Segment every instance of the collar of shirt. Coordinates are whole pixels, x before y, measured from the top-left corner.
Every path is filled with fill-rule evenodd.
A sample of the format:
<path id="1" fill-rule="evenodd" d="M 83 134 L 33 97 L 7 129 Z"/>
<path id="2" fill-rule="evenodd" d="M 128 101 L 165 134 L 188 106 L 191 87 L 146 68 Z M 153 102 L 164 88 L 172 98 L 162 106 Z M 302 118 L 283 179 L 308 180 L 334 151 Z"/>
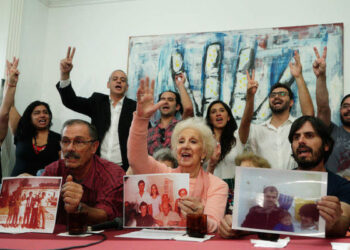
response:
<path id="1" fill-rule="evenodd" d="M 123 105 L 123 102 L 125 98 L 125 96 L 123 96 L 123 98 L 118 101 L 116 105 L 117 108 L 118 105 L 121 106 Z M 114 108 L 113 103 L 113 101 L 109 95 L 109 100 L 111 108 Z"/>
<path id="2" fill-rule="evenodd" d="M 91 164 L 91 166 L 88 172 L 85 176 L 85 177 L 79 184 L 83 185 L 84 186 L 89 189 L 93 189 L 93 186 L 92 186 L 94 182 L 95 173 L 96 157 L 94 154 Z"/>
<path id="3" fill-rule="evenodd" d="M 170 127 L 172 126 L 170 125 L 174 125 L 173 124 L 178 122 L 178 121 L 175 116 L 169 123 L 167 127 L 167 128 L 164 129 L 166 129 Z M 159 127 L 157 128 L 161 129 L 160 124 L 161 124 L 161 120 L 160 118 L 157 122 L 155 127 Z"/>
<path id="4" fill-rule="evenodd" d="M 269 128 L 273 128 L 277 129 L 271 124 L 272 115 L 271 117 L 260 125 L 265 126 Z M 291 115 L 289 115 L 288 119 L 279 127 L 283 127 L 285 124 L 289 124 L 294 122 L 296 118 L 295 118 Z"/>

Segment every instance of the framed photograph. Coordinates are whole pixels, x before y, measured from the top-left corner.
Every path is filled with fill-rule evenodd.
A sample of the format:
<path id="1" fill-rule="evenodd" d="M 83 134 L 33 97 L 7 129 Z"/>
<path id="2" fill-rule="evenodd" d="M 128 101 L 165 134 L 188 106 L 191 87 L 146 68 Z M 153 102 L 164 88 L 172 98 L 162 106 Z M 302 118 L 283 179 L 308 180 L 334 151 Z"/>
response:
<path id="1" fill-rule="evenodd" d="M 0 232 L 13 233 L 35 232 L 46 233 L 53 233 L 56 219 L 59 197 L 61 188 L 62 178 L 60 177 L 6 177 L 2 179 L 0 199 Z"/>
<path id="2" fill-rule="evenodd" d="M 186 227 L 186 219 L 182 214 L 178 203 L 181 198 L 189 195 L 189 174 L 184 174 L 177 173 L 173 174 L 156 174 L 136 175 L 124 176 L 124 208 L 123 212 L 124 216 L 124 227 L 139 228 L 182 228 Z"/>
<path id="3" fill-rule="evenodd" d="M 288 170 L 278 170 L 240 167 L 236 167 L 234 204 L 232 228 L 241 230 L 271 233 L 308 236 L 317 237 L 325 237 L 325 221 L 319 214 L 316 203 L 322 197 L 327 195 L 327 172 Z"/>

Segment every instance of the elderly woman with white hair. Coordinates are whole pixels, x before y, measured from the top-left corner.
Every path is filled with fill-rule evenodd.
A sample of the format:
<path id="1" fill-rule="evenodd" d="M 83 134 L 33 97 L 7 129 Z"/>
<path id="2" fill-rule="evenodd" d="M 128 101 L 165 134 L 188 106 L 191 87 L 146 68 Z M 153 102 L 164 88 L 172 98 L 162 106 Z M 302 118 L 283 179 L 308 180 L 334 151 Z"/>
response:
<path id="1" fill-rule="evenodd" d="M 215 232 L 220 222 L 224 215 L 228 191 L 227 184 L 219 178 L 212 175 L 203 170 L 202 165 L 209 160 L 213 153 L 216 143 L 211 131 L 202 118 L 192 118 L 179 122 L 174 129 L 171 139 L 171 145 L 178 162 L 178 168 L 172 169 L 148 155 L 147 148 L 147 129 L 150 117 L 155 113 L 158 108 L 164 104 L 164 100 L 155 104 L 153 95 L 154 87 L 154 80 L 149 85 L 149 78 L 141 79 L 139 88 L 137 92 L 137 107 L 130 130 L 128 144 L 128 159 L 134 174 L 165 173 L 188 173 L 190 176 L 190 189 L 189 196 L 183 199 L 179 202 L 179 206 L 184 216 L 189 213 L 203 214 L 207 214 L 207 228 L 209 233 Z"/>

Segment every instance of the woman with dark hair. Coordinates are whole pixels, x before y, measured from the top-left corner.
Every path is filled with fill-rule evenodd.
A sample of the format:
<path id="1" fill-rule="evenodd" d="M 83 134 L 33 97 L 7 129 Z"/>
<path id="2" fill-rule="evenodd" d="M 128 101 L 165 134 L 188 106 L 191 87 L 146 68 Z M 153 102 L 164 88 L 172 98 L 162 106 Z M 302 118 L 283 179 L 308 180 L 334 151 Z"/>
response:
<path id="1" fill-rule="evenodd" d="M 37 171 L 44 168 L 47 165 L 59 159 L 60 145 L 60 134 L 54 132 L 50 130 L 52 123 L 52 113 L 48 104 L 40 101 L 34 101 L 25 109 L 22 118 L 14 106 L 11 108 L 10 115 L 10 127 L 13 134 L 16 147 L 16 162 L 13 170 L 11 176 L 16 176 L 23 173 L 27 173 L 32 175 L 36 175 Z"/>
<path id="2" fill-rule="evenodd" d="M 248 123 L 251 119 L 251 114 L 253 113 L 254 101 L 254 96 L 257 90 L 258 84 L 254 79 L 254 70 L 251 78 L 247 72 L 248 83 L 247 87 L 246 104 L 244 112 L 238 132 L 237 131 L 238 126 L 232 114 L 230 107 L 222 101 L 218 100 L 211 103 L 207 110 L 206 121 L 213 133 L 218 144 L 220 144 L 219 151 L 218 148 L 208 165 L 207 171 L 225 180 L 229 184 L 229 188 L 233 188 L 233 180 L 235 172 L 235 163 L 234 163 L 236 156 L 242 153 L 244 149 L 244 145 L 248 139 L 249 133 L 249 128 Z"/>
<path id="3" fill-rule="evenodd" d="M 152 184 L 151 186 L 151 190 L 150 197 L 151 195 L 150 208 L 151 208 L 150 213 L 153 217 L 159 214 L 160 210 L 160 206 L 162 201 L 161 198 L 160 193 L 159 195 L 158 189 L 156 184 Z"/>

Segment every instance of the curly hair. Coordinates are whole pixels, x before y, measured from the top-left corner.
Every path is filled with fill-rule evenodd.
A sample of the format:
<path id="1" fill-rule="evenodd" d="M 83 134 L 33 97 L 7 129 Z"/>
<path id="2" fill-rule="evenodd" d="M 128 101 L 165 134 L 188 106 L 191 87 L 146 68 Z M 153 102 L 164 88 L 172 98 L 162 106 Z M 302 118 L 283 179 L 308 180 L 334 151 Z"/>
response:
<path id="1" fill-rule="evenodd" d="M 38 101 L 34 101 L 28 105 L 19 121 L 15 135 L 18 138 L 16 139 L 32 138 L 37 135 L 37 128 L 33 125 L 31 116 L 33 112 L 34 109 L 38 106 L 45 106 L 49 114 L 49 119 L 50 119 L 48 128 L 52 127 L 52 113 L 48 104 L 44 102 Z"/>
<path id="2" fill-rule="evenodd" d="M 232 114 L 232 112 L 228 105 L 222 101 L 218 100 L 217 100 L 211 103 L 210 104 L 207 110 L 206 119 L 206 121 L 208 125 L 211 129 L 214 134 L 214 128 L 210 120 L 210 113 L 212 106 L 218 103 L 220 103 L 224 107 L 227 112 L 230 119 L 229 119 L 222 132 L 222 134 L 220 138 L 221 154 L 218 162 L 219 162 L 225 158 L 225 157 L 235 145 L 236 143 L 236 138 L 234 137 L 234 133 L 238 127 L 236 122 Z"/>

